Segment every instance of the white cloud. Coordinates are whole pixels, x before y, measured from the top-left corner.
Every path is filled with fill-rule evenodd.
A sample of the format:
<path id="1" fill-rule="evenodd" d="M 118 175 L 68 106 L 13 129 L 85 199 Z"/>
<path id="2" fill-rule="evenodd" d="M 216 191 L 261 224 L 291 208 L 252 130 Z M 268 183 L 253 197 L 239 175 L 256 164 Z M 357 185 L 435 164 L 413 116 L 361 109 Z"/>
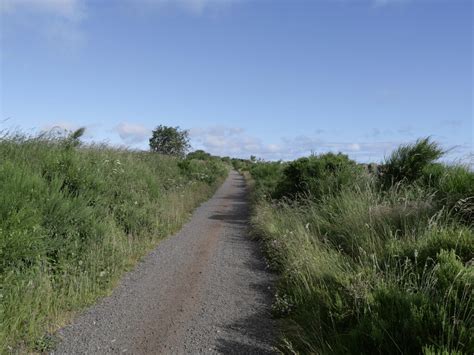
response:
<path id="1" fill-rule="evenodd" d="M 353 143 L 349 144 L 347 148 L 349 149 L 347 150 L 354 151 L 360 151 L 361 149 L 361 145 L 358 143 Z"/>
<path id="2" fill-rule="evenodd" d="M 277 153 L 281 151 L 281 149 L 280 145 L 276 144 L 269 144 L 267 147 L 268 151 L 271 153 Z"/>
<path id="3" fill-rule="evenodd" d="M 151 130 L 139 124 L 137 124 L 122 122 L 116 127 L 115 127 L 114 131 L 117 132 L 125 144 L 135 144 L 142 143 L 148 140 L 151 135 Z"/>
<path id="4" fill-rule="evenodd" d="M 0 13 L 4 14 L 13 15 L 20 13 L 34 13 L 38 14 L 51 15 L 71 21 L 80 21 L 85 15 L 83 6 L 79 0 L 2 0 L 0 3 Z"/>
<path id="5" fill-rule="evenodd" d="M 192 13 L 197 14 L 201 14 L 208 9 L 217 7 L 222 6 L 226 6 L 231 3 L 236 1 L 228 0 L 160 0 L 169 3 L 174 3 L 185 10 Z"/>
<path id="6" fill-rule="evenodd" d="M 243 0 L 122 0 L 134 5 L 138 9 L 147 9 L 154 8 L 158 9 L 171 8 L 176 8 L 184 11 L 191 14 L 196 15 L 200 15 L 207 12 L 225 9 L 229 6 Z"/>
<path id="7" fill-rule="evenodd" d="M 70 48 L 75 48 L 83 44 L 85 37 L 81 25 L 86 16 L 85 2 L 82 0 L 1 0 L 0 5 L 0 14 L 4 23 L 5 35 L 9 35 L 14 32 L 19 28 L 28 30 L 34 35 L 38 35 L 49 40 L 54 44 L 66 45 Z"/>
<path id="8" fill-rule="evenodd" d="M 341 152 L 349 155 L 354 159 L 361 161 L 379 161 L 386 155 L 398 146 L 399 142 L 342 142 L 326 141 L 317 135 L 313 137 L 303 135 L 292 137 L 284 137 L 277 142 L 267 143 L 249 134 L 241 128 L 233 128 L 218 126 L 219 127 L 201 128 L 195 128 L 190 130 L 190 135 L 192 143 L 194 149 L 203 149 L 212 154 L 223 156 L 229 155 L 235 157 L 247 158 L 252 155 L 268 160 L 292 160 L 299 157 L 328 152 Z"/>
<path id="9" fill-rule="evenodd" d="M 190 130 L 190 136 L 192 143 L 194 149 L 203 149 L 213 154 L 224 156 L 248 157 L 253 154 L 260 154 L 261 156 L 276 153 L 280 150 L 277 144 L 264 144 L 261 140 L 246 133 L 244 129 L 237 127 L 215 126 L 206 128 L 194 128 Z"/>
<path id="10" fill-rule="evenodd" d="M 377 6 L 384 6 L 396 3 L 401 3 L 411 1 L 409 0 L 374 0 L 374 5 Z"/>

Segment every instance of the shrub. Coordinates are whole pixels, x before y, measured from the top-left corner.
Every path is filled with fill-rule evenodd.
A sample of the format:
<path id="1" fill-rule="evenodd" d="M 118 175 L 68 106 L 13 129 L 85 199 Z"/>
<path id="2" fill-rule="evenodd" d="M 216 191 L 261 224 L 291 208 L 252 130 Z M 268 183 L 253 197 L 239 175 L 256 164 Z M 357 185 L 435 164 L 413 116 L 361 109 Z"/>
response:
<path id="1" fill-rule="evenodd" d="M 281 162 L 259 162 L 252 165 L 250 169 L 250 172 L 256 183 L 255 186 L 255 193 L 260 196 L 270 196 L 275 190 L 275 189 L 282 177 L 283 165 Z"/>
<path id="2" fill-rule="evenodd" d="M 213 184 L 218 178 L 224 175 L 227 169 L 224 163 L 219 159 L 202 160 L 194 159 L 188 159 L 178 162 L 179 169 L 181 169 L 181 173 L 189 179 L 197 181 L 201 181 L 206 182 L 209 184 Z"/>
<path id="3" fill-rule="evenodd" d="M 212 158 L 211 154 L 208 153 L 202 150 L 197 150 L 193 152 L 187 154 L 186 158 L 189 159 L 205 160 L 209 160 Z"/>
<path id="4" fill-rule="evenodd" d="M 234 158 L 232 160 L 232 165 L 236 171 L 249 171 L 253 163 L 249 160 Z"/>
<path id="5" fill-rule="evenodd" d="M 454 212 L 463 219 L 466 223 L 473 223 L 474 219 L 474 172 L 470 171 L 467 167 L 459 165 L 443 165 L 444 164 L 430 164 L 423 169 L 423 174 L 420 180 L 420 184 L 434 191 L 437 200 L 440 207 L 444 207 Z"/>
<path id="6" fill-rule="evenodd" d="M 418 139 L 414 144 L 402 145 L 393 152 L 385 162 L 382 168 L 382 172 L 379 176 L 383 187 L 389 188 L 393 185 L 403 182 L 408 183 L 412 183 L 419 179 L 423 173 L 423 169 L 441 157 L 444 153 L 437 143 L 430 140 L 430 138 Z"/>
<path id="7" fill-rule="evenodd" d="M 298 159 L 290 163 L 283 171 L 283 177 L 277 185 L 275 190 L 274 197 L 279 198 L 284 197 L 295 198 L 299 196 L 309 196 L 315 199 L 319 199 L 326 194 L 330 194 L 337 193 L 342 187 L 355 183 L 362 174 L 362 169 L 353 161 L 349 159 L 347 155 L 328 153 L 317 156 L 313 156 Z"/>
<path id="8" fill-rule="evenodd" d="M 408 240 L 406 239 L 397 240 L 395 244 L 390 247 L 390 254 L 403 259 L 408 259 L 422 267 L 430 260 L 436 261 L 438 253 L 444 250 L 453 250 L 457 256 L 463 263 L 467 263 L 474 258 L 474 235 L 473 230 L 465 226 L 459 226 L 455 225 L 434 225 L 419 233 L 413 238 Z"/>

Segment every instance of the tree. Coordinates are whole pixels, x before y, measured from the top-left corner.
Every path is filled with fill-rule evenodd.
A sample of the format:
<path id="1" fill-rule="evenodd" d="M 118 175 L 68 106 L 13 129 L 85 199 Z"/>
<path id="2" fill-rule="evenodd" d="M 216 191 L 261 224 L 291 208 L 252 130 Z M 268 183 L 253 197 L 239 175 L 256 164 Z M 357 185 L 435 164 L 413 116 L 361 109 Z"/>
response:
<path id="1" fill-rule="evenodd" d="M 152 136 L 149 141 L 151 151 L 157 152 L 163 154 L 176 156 L 183 157 L 188 149 L 190 148 L 189 139 L 189 134 L 187 130 L 181 130 L 179 126 L 175 127 L 171 127 L 159 125 L 156 129 L 152 131 Z"/>

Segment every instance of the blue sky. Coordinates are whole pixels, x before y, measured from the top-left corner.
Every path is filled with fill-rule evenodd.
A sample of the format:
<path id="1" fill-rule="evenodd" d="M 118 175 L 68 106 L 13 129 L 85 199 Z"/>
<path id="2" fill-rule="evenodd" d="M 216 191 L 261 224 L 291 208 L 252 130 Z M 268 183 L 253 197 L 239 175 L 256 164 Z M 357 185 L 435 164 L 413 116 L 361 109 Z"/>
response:
<path id="1" fill-rule="evenodd" d="M 472 0 L 130 0 L 1 0 L 1 125 L 8 129 L 16 126 L 30 133 L 57 126 L 70 129 L 86 125 L 89 140 L 146 149 L 151 129 L 160 124 L 179 126 L 190 130 L 193 148 L 202 148 L 214 154 L 247 157 L 252 154 L 267 159 L 291 159 L 314 152 L 341 151 L 360 161 L 378 161 L 399 144 L 429 135 L 451 149 L 449 159 L 468 159 L 473 141 Z"/>

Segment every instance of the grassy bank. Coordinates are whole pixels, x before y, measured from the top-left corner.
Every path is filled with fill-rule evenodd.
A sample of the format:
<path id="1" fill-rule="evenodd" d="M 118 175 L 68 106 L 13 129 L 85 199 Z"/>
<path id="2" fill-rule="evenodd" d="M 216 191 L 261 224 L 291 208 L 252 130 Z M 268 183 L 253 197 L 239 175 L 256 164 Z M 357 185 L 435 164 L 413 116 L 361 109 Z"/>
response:
<path id="1" fill-rule="evenodd" d="M 256 163 L 247 165 L 254 180 L 253 228 L 255 235 L 263 240 L 268 258 L 280 275 L 274 310 L 284 325 L 280 348 L 284 353 L 306 353 L 453 354 L 470 354 L 474 352 L 473 294 L 474 268 L 474 205 L 474 174 L 463 166 L 448 166 L 435 162 L 443 153 L 436 144 L 427 140 L 420 140 L 414 144 L 402 147 L 395 151 L 375 173 L 370 173 L 344 156 L 329 154 L 300 159 L 290 163 Z"/>
<path id="2" fill-rule="evenodd" d="M 77 136 L 61 137 L 48 136 L 26 137 L 22 134 L 3 136 L 0 141 L 0 352 L 41 351 L 51 345 L 52 338 L 47 336 L 66 323 L 75 312 L 110 291 L 120 276 L 161 239 L 178 230 L 194 208 L 211 195 L 227 173 L 227 168 L 219 159 L 197 160 L 181 160 L 152 153 L 113 149 L 106 146 L 81 146 Z"/>

